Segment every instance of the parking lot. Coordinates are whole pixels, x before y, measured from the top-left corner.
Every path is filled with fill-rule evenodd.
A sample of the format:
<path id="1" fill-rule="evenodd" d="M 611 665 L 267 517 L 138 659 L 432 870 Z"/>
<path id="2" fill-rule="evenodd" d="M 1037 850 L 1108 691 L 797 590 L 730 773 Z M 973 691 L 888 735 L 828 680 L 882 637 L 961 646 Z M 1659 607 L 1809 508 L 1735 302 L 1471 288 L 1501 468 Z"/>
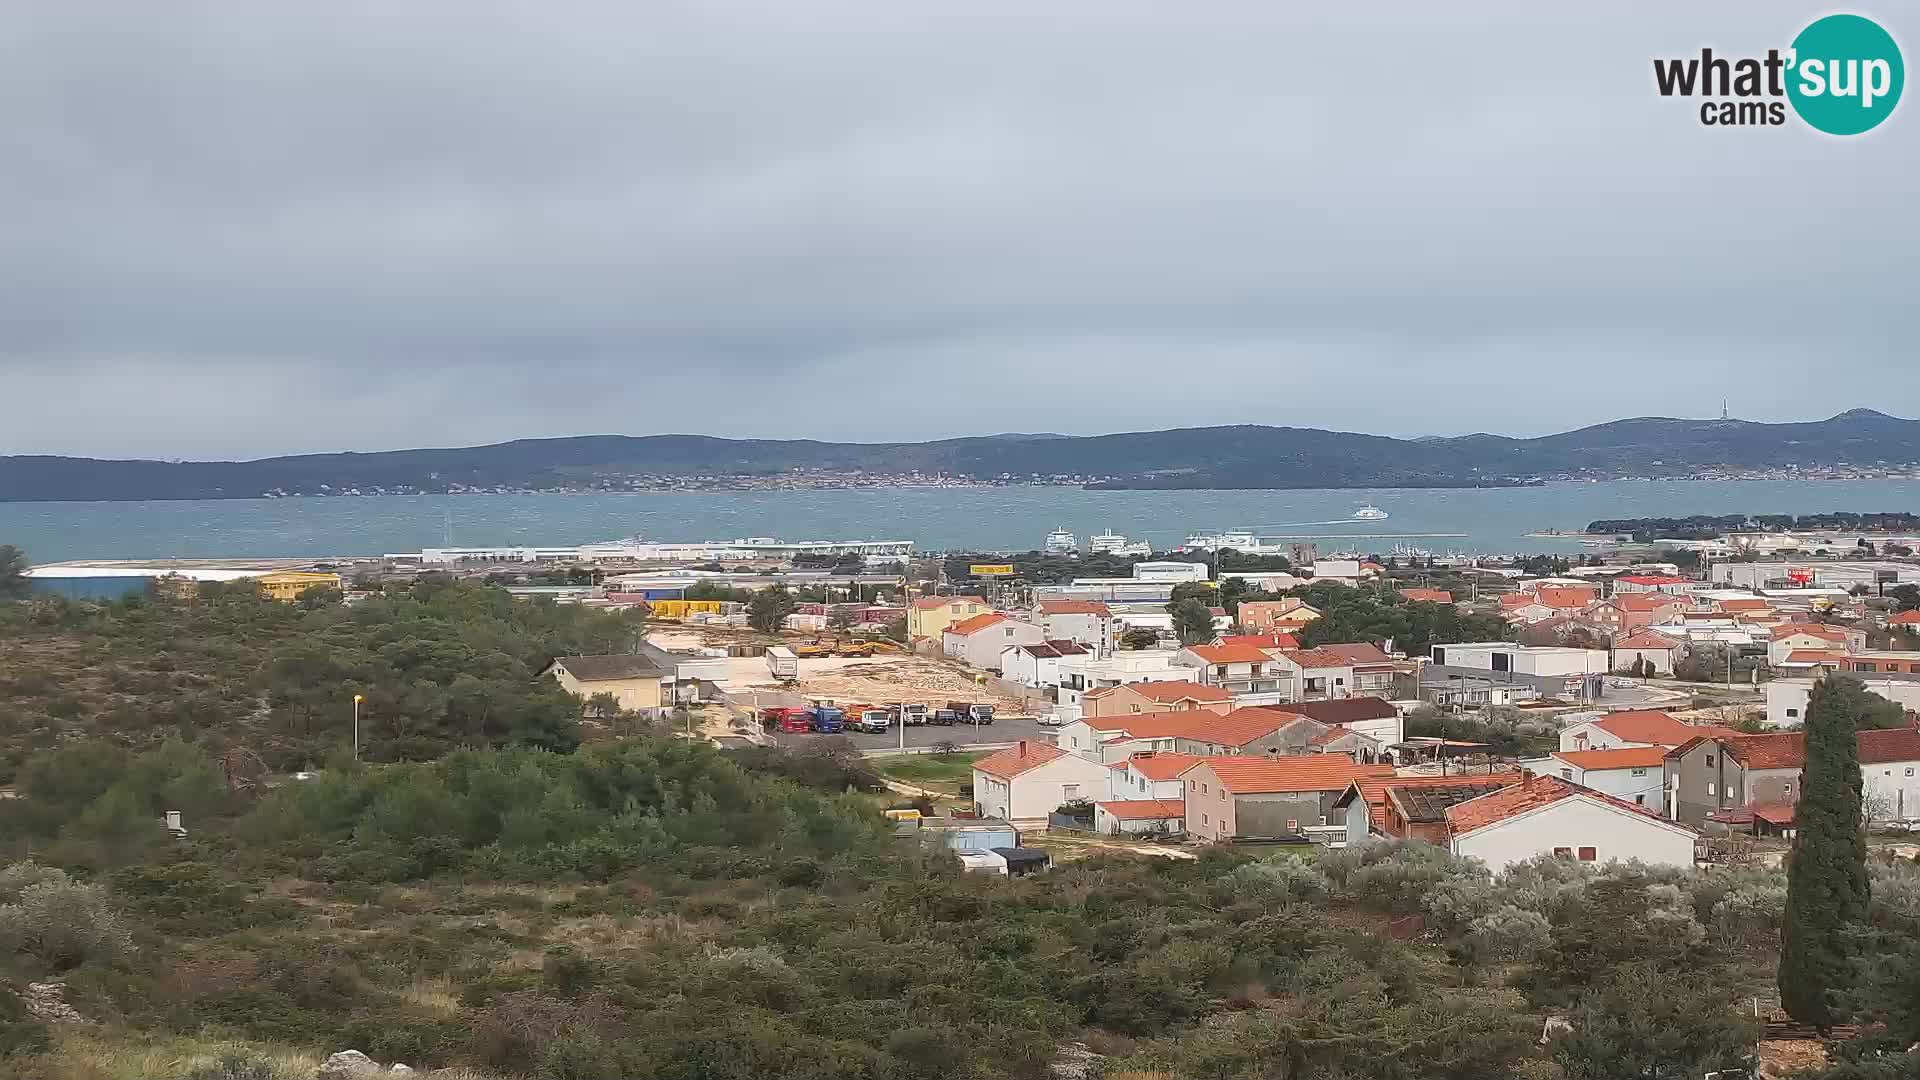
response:
<path id="1" fill-rule="evenodd" d="M 1008 744 L 1024 739 L 1052 742 L 1057 728 L 1040 726 L 1034 719 L 998 719 L 991 725 L 956 724 L 950 727 L 930 725 L 905 727 L 905 745 L 910 749 L 932 747 L 942 742 L 950 741 L 962 747 L 986 744 Z M 863 750 L 895 750 L 902 744 L 898 729 L 883 734 L 866 734 L 849 731 L 844 735 Z M 795 733 L 776 733 L 776 737 L 783 746 L 803 749 L 810 740 L 836 737 Z"/>

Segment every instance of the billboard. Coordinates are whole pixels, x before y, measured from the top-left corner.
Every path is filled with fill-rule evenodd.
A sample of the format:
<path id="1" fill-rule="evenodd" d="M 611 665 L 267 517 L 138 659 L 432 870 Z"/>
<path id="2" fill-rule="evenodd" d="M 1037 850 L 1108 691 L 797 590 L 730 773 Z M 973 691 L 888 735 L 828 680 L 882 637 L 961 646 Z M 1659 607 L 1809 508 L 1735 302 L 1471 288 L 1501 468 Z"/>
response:
<path id="1" fill-rule="evenodd" d="M 1875 580 L 1876 584 L 1896 584 L 1899 580 L 1899 572 L 1896 570 L 1875 570 Z"/>
<path id="2" fill-rule="evenodd" d="M 999 577 L 1012 576 L 1015 568 L 1010 564 L 974 564 L 969 567 L 970 575 L 977 577 Z"/>
<path id="3" fill-rule="evenodd" d="M 1787 570 L 1787 580 L 1793 585 L 1807 585 L 1812 583 L 1814 579 L 1814 571 L 1810 568 L 1792 567 Z"/>

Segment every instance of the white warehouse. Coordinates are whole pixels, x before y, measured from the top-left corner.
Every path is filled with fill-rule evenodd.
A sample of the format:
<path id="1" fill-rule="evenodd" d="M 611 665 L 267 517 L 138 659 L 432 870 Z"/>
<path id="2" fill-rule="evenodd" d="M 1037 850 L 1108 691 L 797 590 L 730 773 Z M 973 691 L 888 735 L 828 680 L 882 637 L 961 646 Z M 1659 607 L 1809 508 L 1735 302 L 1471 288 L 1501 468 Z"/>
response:
<path id="1" fill-rule="evenodd" d="M 1609 671 L 1609 655 L 1606 650 L 1559 647 L 1533 647 L 1504 642 L 1435 645 L 1432 649 L 1433 664 L 1500 672 L 1510 672 L 1547 677 L 1604 674 Z"/>

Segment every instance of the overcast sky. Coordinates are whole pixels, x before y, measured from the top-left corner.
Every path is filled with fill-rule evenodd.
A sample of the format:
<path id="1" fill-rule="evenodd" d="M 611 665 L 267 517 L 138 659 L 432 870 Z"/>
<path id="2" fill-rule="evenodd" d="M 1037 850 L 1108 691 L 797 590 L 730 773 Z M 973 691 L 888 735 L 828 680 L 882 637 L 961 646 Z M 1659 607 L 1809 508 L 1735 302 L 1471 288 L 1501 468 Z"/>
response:
<path id="1" fill-rule="evenodd" d="M 963 3 L 381 3 L 88 5 L 52 1 L 8 7 L 0 53 L 0 452 L 197 458 L 478 443 L 532 435 L 677 432 L 864 440 L 1043 430 L 1086 433 L 1226 423 L 1271 423 L 1395 434 L 1544 433 L 1629 415 L 1736 416 L 1807 420 L 1859 405 L 1918 415 L 1920 103 L 1907 102 L 1875 133 L 1843 141 L 1801 126 L 1707 129 L 1692 104 L 1654 93 L 1651 58 L 1784 47 L 1826 5 L 1739 2 L 1608 4 Z M 1884 3 L 1874 14 L 1916 55 L 1920 13 Z"/>

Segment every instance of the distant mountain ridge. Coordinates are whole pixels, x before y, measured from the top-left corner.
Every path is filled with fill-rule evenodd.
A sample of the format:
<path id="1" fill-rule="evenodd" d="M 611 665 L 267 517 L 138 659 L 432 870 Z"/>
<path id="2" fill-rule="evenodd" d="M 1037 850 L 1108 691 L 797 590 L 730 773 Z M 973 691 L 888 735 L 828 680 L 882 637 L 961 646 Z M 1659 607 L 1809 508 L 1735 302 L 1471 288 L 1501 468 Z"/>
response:
<path id="1" fill-rule="evenodd" d="M 270 492 L 421 491 L 621 487 L 638 478 L 765 477 L 795 469 L 897 475 L 914 472 L 978 479 L 1075 476 L 1103 478 L 1090 486 L 1108 488 L 1256 489 L 1260 488 L 1508 486 L 1544 477 L 1681 476 L 1708 470 L 1903 465 L 1920 461 L 1920 422 L 1857 408 L 1824 420 L 1784 424 L 1649 417 L 1626 419 L 1528 440 L 1489 434 L 1409 439 L 1304 428 L 1239 425 L 1086 436 L 1013 433 L 912 443 L 855 444 L 800 440 L 740 440 L 698 435 L 598 435 L 520 440 L 474 447 L 285 456 L 234 462 L 174 462 L 42 456 L 0 457 L 0 501 L 122 500 L 249 498 Z"/>

